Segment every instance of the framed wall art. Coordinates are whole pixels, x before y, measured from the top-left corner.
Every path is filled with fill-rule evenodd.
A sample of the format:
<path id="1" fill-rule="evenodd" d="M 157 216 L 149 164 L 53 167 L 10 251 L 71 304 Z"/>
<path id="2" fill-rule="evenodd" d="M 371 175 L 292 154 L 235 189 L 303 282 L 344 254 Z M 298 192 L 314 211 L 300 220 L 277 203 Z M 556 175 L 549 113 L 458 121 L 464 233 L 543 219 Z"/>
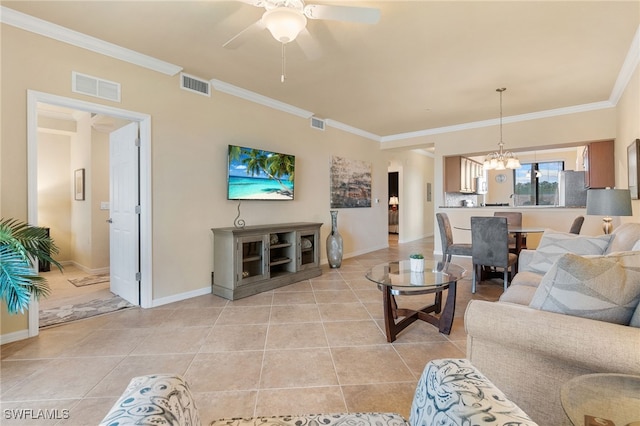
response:
<path id="1" fill-rule="evenodd" d="M 74 175 L 74 199 L 80 201 L 85 200 L 85 168 L 75 170 Z"/>
<path id="2" fill-rule="evenodd" d="M 371 163 L 334 156 L 331 161 L 330 174 L 330 208 L 348 208 L 371 207 Z"/>

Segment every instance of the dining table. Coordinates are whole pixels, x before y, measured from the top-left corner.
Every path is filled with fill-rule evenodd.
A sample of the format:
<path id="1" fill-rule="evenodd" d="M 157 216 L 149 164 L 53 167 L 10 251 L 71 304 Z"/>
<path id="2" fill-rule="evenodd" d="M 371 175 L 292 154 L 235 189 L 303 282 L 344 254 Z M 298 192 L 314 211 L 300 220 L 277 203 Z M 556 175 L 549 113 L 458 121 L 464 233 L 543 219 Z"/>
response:
<path id="1" fill-rule="evenodd" d="M 543 233 L 546 229 L 542 227 L 530 226 L 518 226 L 508 225 L 508 232 L 515 235 L 515 254 L 519 255 L 523 247 L 523 241 L 526 235 L 530 233 Z M 470 226 L 454 226 L 454 229 L 464 230 L 468 231 L 472 230 Z"/>

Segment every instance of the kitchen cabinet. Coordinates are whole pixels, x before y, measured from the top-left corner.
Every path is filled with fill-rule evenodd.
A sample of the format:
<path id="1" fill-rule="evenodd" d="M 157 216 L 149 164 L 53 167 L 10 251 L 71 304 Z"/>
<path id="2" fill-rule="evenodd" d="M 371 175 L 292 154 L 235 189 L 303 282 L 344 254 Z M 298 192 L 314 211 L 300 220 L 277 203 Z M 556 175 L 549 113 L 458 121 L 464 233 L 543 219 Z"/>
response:
<path id="1" fill-rule="evenodd" d="M 461 156 L 452 156 L 444 158 L 444 192 L 472 193 L 476 193 L 476 177 L 483 176 L 483 171 L 482 164 L 468 158 Z"/>
<path id="2" fill-rule="evenodd" d="M 588 143 L 585 147 L 583 153 L 583 165 L 585 173 L 585 187 L 594 189 L 598 188 L 615 187 L 614 140 L 608 140 Z"/>

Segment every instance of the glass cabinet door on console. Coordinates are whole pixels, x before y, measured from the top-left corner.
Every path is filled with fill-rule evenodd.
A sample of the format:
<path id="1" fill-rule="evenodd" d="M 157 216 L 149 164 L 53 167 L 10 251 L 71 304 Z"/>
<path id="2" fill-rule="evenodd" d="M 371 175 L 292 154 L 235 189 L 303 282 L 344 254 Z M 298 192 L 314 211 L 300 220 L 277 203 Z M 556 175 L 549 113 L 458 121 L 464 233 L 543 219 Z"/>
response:
<path id="1" fill-rule="evenodd" d="M 297 270 L 303 270 L 309 268 L 315 268 L 319 267 L 318 232 L 314 231 L 298 231 L 297 234 L 298 254 L 297 265 Z"/>
<path id="2" fill-rule="evenodd" d="M 266 238 L 262 235 L 256 236 L 246 236 L 238 238 L 238 253 L 236 258 L 238 263 L 237 270 L 239 276 L 237 277 L 238 285 L 242 285 L 267 278 L 269 270 L 268 265 L 268 261 L 265 255 L 267 250 Z"/>

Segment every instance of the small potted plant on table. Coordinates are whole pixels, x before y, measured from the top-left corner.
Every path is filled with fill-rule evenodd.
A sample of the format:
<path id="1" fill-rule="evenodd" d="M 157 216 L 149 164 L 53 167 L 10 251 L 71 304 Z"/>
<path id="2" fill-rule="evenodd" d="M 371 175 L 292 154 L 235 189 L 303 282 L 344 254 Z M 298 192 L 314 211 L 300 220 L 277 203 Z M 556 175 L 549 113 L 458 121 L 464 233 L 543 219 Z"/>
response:
<path id="1" fill-rule="evenodd" d="M 424 272 L 424 256 L 420 253 L 413 253 L 415 254 L 410 254 L 409 259 L 410 257 L 410 270 L 413 272 Z"/>

